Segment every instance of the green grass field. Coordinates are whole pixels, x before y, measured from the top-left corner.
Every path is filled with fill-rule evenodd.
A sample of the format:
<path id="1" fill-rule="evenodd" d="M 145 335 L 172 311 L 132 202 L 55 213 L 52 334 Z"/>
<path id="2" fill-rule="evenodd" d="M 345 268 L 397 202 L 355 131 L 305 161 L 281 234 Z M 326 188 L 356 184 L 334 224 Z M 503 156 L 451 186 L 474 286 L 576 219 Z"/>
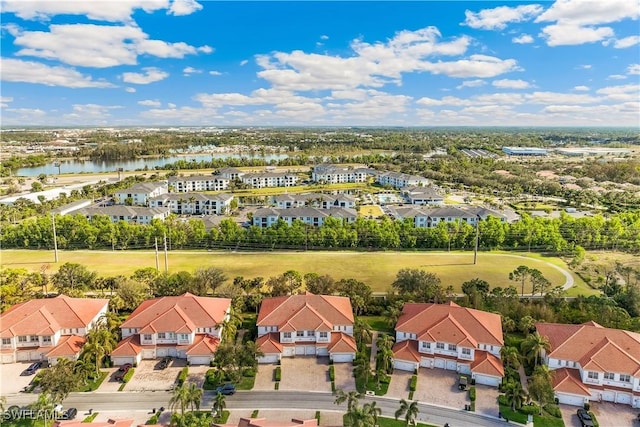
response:
<path id="1" fill-rule="evenodd" d="M 451 284 L 459 293 L 462 282 L 478 277 L 485 280 L 493 286 L 517 285 L 508 279 L 509 272 L 521 265 L 539 269 L 551 282 L 553 286 L 565 284 L 565 276 L 550 264 L 568 270 L 563 261 L 555 257 L 545 257 L 535 254 L 478 253 L 478 264 L 473 266 L 473 252 L 363 252 L 346 251 L 274 252 L 175 252 L 168 254 L 169 272 L 175 272 L 183 270 L 192 272 L 200 266 L 221 268 L 230 279 L 240 275 L 246 278 L 276 276 L 288 270 L 296 270 L 303 274 L 312 272 L 331 275 L 335 279 L 354 278 L 370 285 L 375 292 L 383 292 L 387 290 L 399 270 L 405 268 L 419 268 L 435 273 L 441 278 L 444 288 Z M 156 266 L 155 254 L 151 251 L 59 251 L 59 264 L 55 264 L 53 251 L 3 250 L 1 254 L 0 268 L 21 268 L 36 272 L 48 263 L 48 274 L 53 274 L 58 266 L 66 262 L 81 263 L 102 276 L 121 275 L 129 276 L 137 269 Z M 569 294 L 581 293 L 590 289 L 572 272 L 576 286 Z M 164 254 L 159 253 L 160 270 L 164 270 Z"/>
<path id="2" fill-rule="evenodd" d="M 364 205 L 360 207 L 359 214 L 361 217 L 370 218 L 370 217 L 377 218 L 382 217 L 384 214 L 380 206 L 378 205 Z"/>

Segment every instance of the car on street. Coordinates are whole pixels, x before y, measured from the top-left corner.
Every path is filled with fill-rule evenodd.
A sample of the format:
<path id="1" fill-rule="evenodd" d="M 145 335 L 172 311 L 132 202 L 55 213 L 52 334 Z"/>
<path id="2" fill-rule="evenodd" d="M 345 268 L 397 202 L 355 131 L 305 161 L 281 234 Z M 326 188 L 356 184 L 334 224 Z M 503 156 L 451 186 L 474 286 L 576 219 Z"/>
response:
<path id="1" fill-rule="evenodd" d="M 576 413 L 581 423 L 582 427 L 594 427 L 595 425 L 591 416 L 585 409 L 579 408 Z"/>
<path id="2" fill-rule="evenodd" d="M 33 363 L 21 373 L 22 376 L 26 376 L 33 375 L 43 366 L 43 362 L 37 362 Z"/>
<path id="3" fill-rule="evenodd" d="M 132 367 L 132 364 L 128 363 L 121 366 L 116 373 L 115 378 L 116 381 L 123 381 L 124 377 L 127 373 Z"/>
<path id="4" fill-rule="evenodd" d="M 214 391 L 216 395 L 217 394 L 220 393 L 224 395 L 233 395 L 236 391 L 236 387 L 234 384 L 228 383 L 230 384 L 225 384 L 216 388 Z"/>
<path id="5" fill-rule="evenodd" d="M 73 407 L 68 409 L 63 413 L 63 419 L 66 420 L 71 420 L 75 419 L 78 412 L 76 408 Z"/>
<path id="6" fill-rule="evenodd" d="M 164 356 L 158 364 L 157 367 L 162 370 L 167 368 L 169 365 L 172 359 L 170 356 L 166 356 L 165 358 Z"/>

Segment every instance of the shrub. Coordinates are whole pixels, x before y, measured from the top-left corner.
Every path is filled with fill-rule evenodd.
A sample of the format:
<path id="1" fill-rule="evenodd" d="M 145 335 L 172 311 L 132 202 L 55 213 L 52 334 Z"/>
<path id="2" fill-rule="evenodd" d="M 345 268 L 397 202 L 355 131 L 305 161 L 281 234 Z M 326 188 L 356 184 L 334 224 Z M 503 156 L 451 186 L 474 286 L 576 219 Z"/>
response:
<path id="1" fill-rule="evenodd" d="M 531 403 L 533 404 L 523 405 L 519 410 L 519 412 L 524 414 L 527 415 L 537 415 L 540 413 L 540 409 L 538 405 Z"/>
<path id="2" fill-rule="evenodd" d="M 498 401 L 499 405 L 507 406 L 510 407 L 510 405 L 505 395 L 503 394 L 502 394 L 498 396 Z"/>
<path id="3" fill-rule="evenodd" d="M 584 409 L 588 411 L 590 410 L 590 403 L 586 402 L 585 404 L 584 402 Z"/>
<path id="4" fill-rule="evenodd" d="M 277 390 L 279 390 L 279 382 L 276 382 L 275 385 L 274 389 Z"/>
<path id="5" fill-rule="evenodd" d="M 562 414 L 560 408 L 555 404 L 548 404 L 544 406 L 544 410 L 551 415 L 557 418 L 562 418 Z"/>
<path id="6" fill-rule="evenodd" d="M 248 377 L 255 377 L 256 375 L 256 369 L 254 368 L 247 368 L 243 370 L 243 376 Z"/>
<path id="7" fill-rule="evenodd" d="M 259 410 L 254 410 L 251 415 L 251 418 L 257 418 L 259 413 Z"/>
<path id="8" fill-rule="evenodd" d="M 333 365 L 332 364 L 329 368 L 329 376 L 331 382 L 335 381 L 335 370 Z"/>
<path id="9" fill-rule="evenodd" d="M 181 386 L 183 385 L 186 380 L 188 376 L 188 367 L 184 367 L 178 376 L 178 385 Z"/>
<path id="10" fill-rule="evenodd" d="M 320 411 L 316 411 L 315 416 L 315 417 L 317 421 L 317 425 L 320 425 L 320 421 L 321 417 Z"/>
<path id="11" fill-rule="evenodd" d="M 135 369 L 133 368 L 132 368 L 127 371 L 127 372 L 123 377 L 122 381 L 124 382 L 122 383 L 128 383 L 132 377 L 134 373 Z"/>
<path id="12" fill-rule="evenodd" d="M 476 390 L 475 386 L 471 386 L 469 390 L 469 398 L 471 402 L 475 402 L 476 398 Z"/>
<path id="13" fill-rule="evenodd" d="M 412 375 L 410 382 L 410 391 L 415 391 L 417 386 L 417 375 Z"/>
<path id="14" fill-rule="evenodd" d="M 281 380 L 281 368 L 279 365 L 275 370 L 275 380 L 276 382 L 280 382 Z"/>

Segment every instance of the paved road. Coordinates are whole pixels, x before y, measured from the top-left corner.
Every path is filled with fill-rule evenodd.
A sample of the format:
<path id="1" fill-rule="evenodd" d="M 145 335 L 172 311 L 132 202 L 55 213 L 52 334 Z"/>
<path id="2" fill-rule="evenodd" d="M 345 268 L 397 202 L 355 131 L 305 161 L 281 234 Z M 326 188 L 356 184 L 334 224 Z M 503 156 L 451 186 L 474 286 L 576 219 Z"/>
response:
<path id="1" fill-rule="evenodd" d="M 345 404 L 338 406 L 334 404 L 334 398 L 331 393 L 319 392 L 251 391 L 237 393 L 233 396 L 226 397 L 227 409 L 272 409 L 282 407 L 291 409 L 335 410 L 339 409 L 346 410 Z M 64 402 L 64 407 L 75 407 L 80 411 L 88 411 L 90 408 L 98 412 L 148 409 L 166 407 L 170 398 L 170 392 L 125 392 L 103 393 L 94 392 L 92 393 L 72 393 Z M 456 409 L 440 407 L 421 403 L 418 419 L 435 425 L 443 425 L 448 422 L 451 426 L 460 427 L 494 427 L 508 425 L 503 421 L 494 418 L 482 416 Z M 382 415 L 392 417 L 399 406 L 397 399 L 378 397 L 365 397 L 360 402 L 377 401 L 377 406 L 382 409 Z M 36 400 L 36 394 L 19 394 L 7 397 L 7 406 L 15 404 L 20 405 L 25 405 Z M 211 408 L 214 396 L 212 392 L 205 392 L 201 408 Z M 511 422 L 509 425 L 518 425 Z"/>

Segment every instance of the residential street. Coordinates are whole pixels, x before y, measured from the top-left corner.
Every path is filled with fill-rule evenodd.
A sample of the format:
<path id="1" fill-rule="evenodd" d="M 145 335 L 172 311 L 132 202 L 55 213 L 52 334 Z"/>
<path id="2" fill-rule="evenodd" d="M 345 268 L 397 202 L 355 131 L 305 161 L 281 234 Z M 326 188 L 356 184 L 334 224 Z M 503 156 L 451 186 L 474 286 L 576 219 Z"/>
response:
<path id="1" fill-rule="evenodd" d="M 232 411 L 236 409 L 273 409 L 277 408 L 327 410 L 335 410 L 341 407 L 334 404 L 334 397 L 329 393 L 324 392 L 248 391 L 242 391 L 226 398 L 227 408 Z M 153 408 L 167 407 L 170 396 L 169 392 L 148 392 L 82 393 L 73 393 L 64 402 L 64 407 L 75 407 L 81 412 L 86 412 L 90 409 L 101 412 L 108 411 L 136 410 L 147 409 L 151 412 Z M 458 427 L 484 427 L 505 426 L 505 421 L 473 414 L 464 411 L 438 407 L 421 403 L 418 419 L 435 425 L 442 425 L 446 423 Z M 382 410 L 382 415 L 392 417 L 398 406 L 398 400 L 384 397 L 365 397 L 360 402 L 375 401 Z M 26 405 L 36 400 L 37 396 L 33 394 L 19 394 L 7 396 L 7 404 Z M 205 392 L 201 408 L 210 408 L 215 395 L 211 392 Z M 342 404 L 342 409 L 346 409 L 346 405 Z M 509 425 L 518 425 L 513 422 Z"/>

